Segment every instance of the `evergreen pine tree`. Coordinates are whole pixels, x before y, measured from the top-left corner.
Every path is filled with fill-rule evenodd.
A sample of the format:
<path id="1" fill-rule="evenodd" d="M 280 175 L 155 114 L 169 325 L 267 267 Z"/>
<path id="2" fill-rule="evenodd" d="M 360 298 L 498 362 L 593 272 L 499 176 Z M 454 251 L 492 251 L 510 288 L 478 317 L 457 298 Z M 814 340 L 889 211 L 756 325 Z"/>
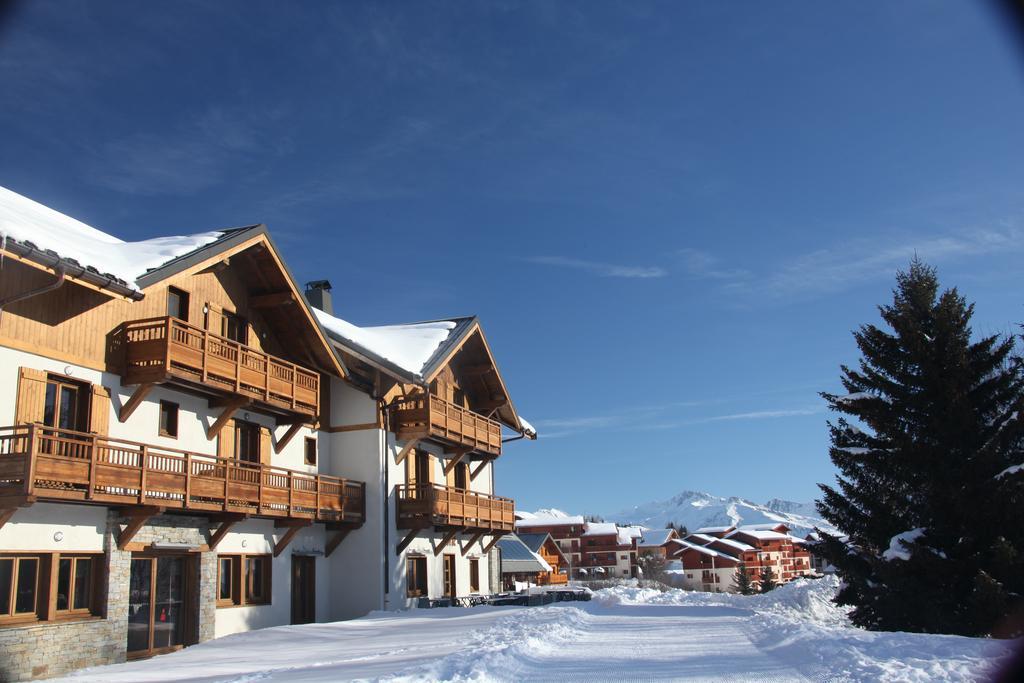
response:
<path id="1" fill-rule="evenodd" d="M 993 335 L 972 343 L 969 323 L 974 309 L 953 289 L 940 293 L 935 270 L 914 259 L 908 271 L 899 273 L 892 303 L 879 309 L 889 331 L 867 324 L 853 334 L 862 356 L 858 369 L 842 366 L 841 380 L 847 395 L 822 394 L 832 410 L 843 415 L 830 425 L 830 458 L 839 471 L 837 487 L 820 485 L 824 495 L 817 508 L 845 537 L 824 534 L 817 550 L 836 568 L 844 582 L 836 602 L 854 607 L 850 617 L 858 625 L 873 629 L 982 635 L 992 633 L 997 621 L 1020 603 L 1024 590 L 1024 474 L 1011 468 L 1024 462 L 1024 373 L 1012 339 Z"/>
<path id="2" fill-rule="evenodd" d="M 777 587 L 777 583 L 776 578 L 770 566 L 766 566 L 761 569 L 759 580 L 760 593 L 766 593 Z"/>
<path id="3" fill-rule="evenodd" d="M 733 581 L 733 585 L 737 592 L 744 595 L 752 595 L 755 591 L 752 578 L 748 569 L 744 563 L 740 562 L 737 566 Z"/>

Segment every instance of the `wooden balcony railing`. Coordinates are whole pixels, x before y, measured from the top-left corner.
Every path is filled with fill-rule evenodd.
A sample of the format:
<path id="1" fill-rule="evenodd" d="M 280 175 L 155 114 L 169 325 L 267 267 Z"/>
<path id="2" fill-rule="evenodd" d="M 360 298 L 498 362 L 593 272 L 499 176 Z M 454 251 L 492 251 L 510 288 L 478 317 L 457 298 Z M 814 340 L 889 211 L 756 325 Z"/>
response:
<path id="1" fill-rule="evenodd" d="M 199 512 L 234 512 L 274 518 L 301 518 L 322 522 L 360 524 L 365 520 L 365 483 L 322 475 L 314 475 L 278 467 L 210 456 L 79 432 L 56 430 L 38 425 L 23 425 L 0 428 L 0 502 L 15 505 L 38 498 L 122 505 L 147 505 Z"/>
<path id="2" fill-rule="evenodd" d="M 283 410 L 314 416 L 319 412 L 319 375 L 311 370 L 199 328 L 172 317 L 160 317 L 124 323 L 123 343 L 125 384 L 136 384 L 165 381 L 174 376 L 228 393 L 247 397 Z"/>
<path id="3" fill-rule="evenodd" d="M 433 438 L 452 444 L 495 455 L 500 455 L 502 443 L 500 423 L 436 396 L 420 395 L 395 404 L 394 421 L 398 438 L 404 440 L 418 438 Z"/>
<path id="4" fill-rule="evenodd" d="M 515 521 L 513 500 L 505 498 L 433 484 L 397 485 L 397 524 L 400 529 L 424 528 L 432 526 L 449 526 L 488 531 L 512 531 Z"/>
<path id="5" fill-rule="evenodd" d="M 537 581 L 538 585 L 553 585 L 568 584 L 568 577 L 566 574 L 545 572 L 537 574 Z"/>

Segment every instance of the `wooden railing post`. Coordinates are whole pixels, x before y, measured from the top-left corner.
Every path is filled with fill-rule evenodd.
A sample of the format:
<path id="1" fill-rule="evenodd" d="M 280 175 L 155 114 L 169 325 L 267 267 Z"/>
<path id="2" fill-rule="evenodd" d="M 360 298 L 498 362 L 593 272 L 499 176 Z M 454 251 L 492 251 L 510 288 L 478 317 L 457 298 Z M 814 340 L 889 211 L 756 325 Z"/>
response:
<path id="1" fill-rule="evenodd" d="M 287 470 L 288 494 L 288 513 L 290 517 L 293 516 L 293 479 L 291 470 Z"/>
<path id="2" fill-rule="evenodd" d="M 223 493 L 222 508 L 226 511 L 229 503 L 230 481 L 230 470 L 232 466 L 230 462 L 226 460 L 223 461 L 224 475 L 224 488 Z"/>
<path id="3" fill-rule="evenodd" d="M 184 500 L 183 502 L 186 509 L 188 508 L 191 501 L 191 490 L 192 476 L 191 453 L 186 453 L 184 462 L 185 472 L 185 487 Z"/>
<path id="4" fill-rule="evenodd" d="M 314 517 L 319 518 L 322 510 L 320 501 L 321 493 L 321 487 L 320 474 L 315 474 L 314 479 L 316 488 Z M 344 509 L 344 479 L 342 479 L 341 488 L 339 492 L 341 496 L 342 514 Z"/>
<path id="5" fill-rule="evenodd" d="M 207 359 L 209 348 L 208 330 L 204 329 L 202 331 L 200 357 L 201 355 L 201 370 L 203 383 L 208 382 L 208 376 Z"/>
<path id="6" fill-rule="evenodd" d="M 236 343 L 232 342 L 234 349 L 236 358 L 235 359 L 235 367 L 234 371 L 235 375 L 235 394 L 240 393 L 240 388 L 241 366 L 242 356 L 241 345 Z"/>
<path id="7" fill-rule="evenodd" d="M 89 469 L 87 491 L 86 499 L 92 499 L 95 491 L 96 475 L 96 466 L 98 458 L 99 441 L 98 436 L 94 435 L 92 439 L 92 447 L 89 456 Z"/>
<path id="8" fill-rule="evenodd" d="M 140 450 L 141 466 L 139 498 L 139 504 L 143 504 L 145 500 L 146 483 L 148 463 L 148 445 L 142 445 Z"/>
<path id="9" fill-rule="evenodd" d="M 34 492 L 34 481 L 38 447 L 39 441 L 37 437 L 37 426 L 33 424 L 28 425 L 27 446 L 27 465 L 25 469 L 25 495 L 32 495 Z"/>

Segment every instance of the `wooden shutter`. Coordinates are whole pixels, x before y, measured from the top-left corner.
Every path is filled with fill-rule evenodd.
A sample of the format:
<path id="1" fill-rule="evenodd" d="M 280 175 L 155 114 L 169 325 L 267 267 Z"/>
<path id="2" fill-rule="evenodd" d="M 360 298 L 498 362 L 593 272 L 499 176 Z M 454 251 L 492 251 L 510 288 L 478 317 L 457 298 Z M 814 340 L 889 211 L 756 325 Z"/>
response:
<path id="1" fill-rule="evenodd" d="M 235 420 L 229 420 L 227 424 L 223 426 L 218 437 L 218 442 L 217 455 L 222 458 L 234 458 Z"/>
<path id="2" fill-rule="evenodd" d="M 100 435 L 107 435 L 110 421 L 110 409 L 111 403 L 110 390 L 102 385 L 93 385 L 91 395 L 90 420 L 90 431 Z"/>
<path id="3" fill-rule="evenodd" d="M 205 317 L 205 322 L 206 330 L 212 334 L 221 335 L 223 330 L 223 308 L 208 301 L 205 305 L 207 310 Z"/>
<path id="4" fill-rule="evenodd" d="M 260 425 L 259 430 L 260 463 L 266 465 L 271 465 L 272 437 L 271 431 L 268 427 Z"/>
<path id="5" fill-rule="evenodd" d="M 418 455 L 418 451 L 414 449 L 407 455 L 405 462 L 406 462 L 406 483 L 409 485 L 416 485 L 416 462 Z"/>
<path id="6" fill-rule="evenodd" d="M 42 422 L 44 415 L 47 375 L 45 371 L 29 368 L 21 367 L 19 373 L 19 382 L 15 421 L 18 424 Z"/>
<path id="7" fill-rule="evenodd" d="M 458 465 L 445 474 L 446 480 L 446 486 L 454 488 L 456 484 L 455 480 L 455 476 Z"/>

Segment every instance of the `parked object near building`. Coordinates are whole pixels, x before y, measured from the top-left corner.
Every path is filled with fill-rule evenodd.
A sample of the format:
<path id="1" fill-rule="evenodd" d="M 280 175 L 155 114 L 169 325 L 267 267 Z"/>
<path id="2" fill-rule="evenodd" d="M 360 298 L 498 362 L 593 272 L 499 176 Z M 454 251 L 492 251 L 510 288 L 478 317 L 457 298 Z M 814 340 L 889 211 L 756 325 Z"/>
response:
<path id="1" fill-rule="evenodd" d="M 0 630 L 0 680 L 20 680 L 170 651 L 204 640 L 254 628 L 350 618 L 372 610 L 412 606 L 417 598 L 489 592 L 490 549 L 514 524 L 512 501 L 495 495 L 491 463 L 502 453 L 503 432 L 534 438 L 534 431 L 516 412 L 475 317 L 384 328 L 359 328 L 311 306 L 285 266 L 266 228 L 260 225 L 128 244 L 0 187 L 0 555 Z M 318 281 L 309 287 L 309 299 L 330 310 L 330 282 Z"/>

